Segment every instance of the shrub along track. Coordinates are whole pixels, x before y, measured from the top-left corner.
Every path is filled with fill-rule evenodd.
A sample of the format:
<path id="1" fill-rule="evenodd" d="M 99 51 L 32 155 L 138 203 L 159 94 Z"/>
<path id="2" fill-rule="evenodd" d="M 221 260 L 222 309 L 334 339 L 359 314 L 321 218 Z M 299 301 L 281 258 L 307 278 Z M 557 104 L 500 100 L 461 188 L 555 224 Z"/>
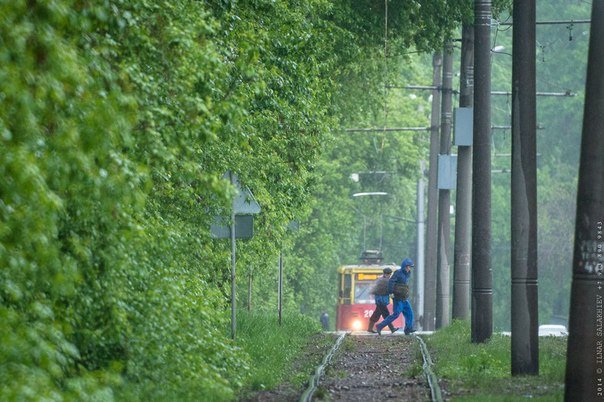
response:
<path id="1" fill-rule="evenodd" d="M 299 401 L 317 401 L 326 400 L 331 402 L 342 401 L 380 401 L 387 400 L 410 401 L 422 401 L 441 400 L 437 381 L 430 369 L 431 362 L 426 350 L 421 346 L 420 339 L 414 336 L 390 335 L 385 332 L 383 336 L 371 335 L 350 335 L 342 342 L 337 351 L 331 350 L 322 363 L 327 366 L 323 377 L 321 368 L 317 369 L 315 377 L 321 377 L 320 381 L 312 378 L 308 389 Z M 417 369 L 421 364 L 418 350 L 420 346 L 422 351 L 424 375 Z M 313 383 L 319 382 L 317 389 L 312 391 Z"/>

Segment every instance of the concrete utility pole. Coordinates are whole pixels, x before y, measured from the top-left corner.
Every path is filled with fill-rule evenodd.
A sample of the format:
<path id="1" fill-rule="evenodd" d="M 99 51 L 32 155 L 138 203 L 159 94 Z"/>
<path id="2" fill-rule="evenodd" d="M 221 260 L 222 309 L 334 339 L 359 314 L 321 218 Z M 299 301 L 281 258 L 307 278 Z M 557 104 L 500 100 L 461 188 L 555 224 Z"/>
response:
<path id="1" fill-rule="evenodd" d="M 439 188 L 438 225 L 438 261 L 436 317 L 436 329 L 450 325 L 450 297 L 449 292 L 450 282 L 449 278 L 450 268 L 449 247 L 450 249 L 450 190 Z M 440 155 L 450 155 L 451 149 L 452 100 L 452 81 L 453 47 L 451 42 L 447 42 L 445 45 L 443 56 L 442 85 L 441 126 L 440 141 Z"/>
<path id="2" fill-rule="evenodd" d="M 471 220 L 472 146 L 458 146 L 456 200 L 456 210 L 454 248 L 454 272 L 453 305 L 452 315 L 453 319 L 470 319 L 470 278 L 471 238 Z M 474 88 L 474 30 L 472 25 L 463 24 L 462 35 L 460 79 L 460 93 L 459 106 L 472 108 L 473 104 Z"/>
<path id="3" fill-rule="evenodd" d="M 433 85 L 435 89 L 432 92 L 431 121 L 429 167 L 428 190 L 428 205 L 426 235 L 425 287 L 424 296 L 424 307 L 423 330 L 435 330 L 436 293 L 437 249 L 438 241 L 437 211 L 438 199 L 437 176 L 437 165 L 439 145 L 439 134 L 441 93 L 440 89 L 441 79 L 442 53 L 435 53 L 433 56 Z"/>
<path id="4" fill-rule="evenodd" d="M 491 337 L 493 324 L 492 309 L 491 229 L 491 111 L 490 107 L 491 77 L 490 52 L 491 2 L 487 0 L 475 0 L 474 4 L 475 18 L 475 84 L 474 101 L 473 144 L 472 217 L 472 305 L 471 338 L 474 343 L 484 342 Z"/>
<path id="5" fill-rule="evenodd" d="M 416 266 L 417 275 L 415 275 L 417 286 L 415 286 L 416 292 L 416 299 L 415 304 L 418 317 L 422 317 L 424 314 L 424 305 L 425 263 L 425 215 L 424 211 L 425 199 L 424 195 L 425 193 L 425 160 L 420 160 L 420 167 L 421 175 L 417 182 L 417 216 L 416 220 L 417 224 L 417 255 L 415 264 Z"/>
<path id="6" fill-rule="evenodd" d="M 511 367 L 512 375 L 527 374 L 538 374 L 539 368 L 537 258 L 537 177 L 536 154 L 536 80 L 535 72 L 536 42 L 535 30 L 536 12 L 535 0 L 514 0 L 513 7 L 514 28 L 513 33 L 512 100 L 512 125 L 511 220 L 511 300 Z"/>
<path id="7" fill-rule="evenodd" d="M 565 401 L 601 401 L 604 397 L 604 358 L 603 354 L 604 332 L 602 316 L 604 307 L 604 104 L 604 25 L 604 1 L 592 1 L 592 17 L 586 83 L 586 89 L 578 188 L 570 313 L 565 389 Z"/>

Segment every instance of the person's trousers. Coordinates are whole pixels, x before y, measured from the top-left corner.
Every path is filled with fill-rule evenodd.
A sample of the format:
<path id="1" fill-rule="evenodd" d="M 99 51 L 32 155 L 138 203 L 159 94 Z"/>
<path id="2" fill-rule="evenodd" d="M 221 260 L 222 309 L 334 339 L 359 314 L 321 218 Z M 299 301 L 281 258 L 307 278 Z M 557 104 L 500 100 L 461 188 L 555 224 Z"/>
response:
<path id="1" fill-rule="evenodd" d="M 410 303 L 408 299 L 404 300 L 394 299 L 393 302 L 393 313 L 391 314 L 376 326 L 377 329 L 381 331 L 384 327 L 392 323 L 402 312 L 405 319 L 405 329 L 412 329 L 414 321 L 414 316 L 412 308 Z"/>
<path id="2" fill-rule="evenodd" d="M 384 319 L 388 317 L 390 315 L 390 311 L 388 309 L 387 305 L 379 304 L 376 303 L 376 307 L 371 316 L 370 319 L 371 322 L 376 322 L 379 320 L 380 316 L 384 318 Z"/>

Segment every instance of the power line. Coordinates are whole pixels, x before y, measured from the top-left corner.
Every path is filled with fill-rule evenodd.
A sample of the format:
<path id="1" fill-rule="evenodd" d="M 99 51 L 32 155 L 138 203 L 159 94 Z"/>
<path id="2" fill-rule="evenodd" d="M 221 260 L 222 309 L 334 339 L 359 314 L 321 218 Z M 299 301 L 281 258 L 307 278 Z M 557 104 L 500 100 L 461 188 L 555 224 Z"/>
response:
<path id="1" fill-rule="evenodd" d="M 563 20 L 541 21 L 536 21 L 535 25 L 557 25 L 580 24 L 590 24 L 592 20 L 586 19 L 582 19 L 578 20 Z M 512 26 L 514 22 L 496 22 L 496 25 L 505 26 Z"/>
<path id="2" fill-rule="evenodd" d="M 431 127 L 385 127 L 381 128 L 347 128 L 343 130 L 346 132 L 402 132 L 409 131 L 407 132 L 427 131 L 431 130 Z M 509 125 L 491 125 L 491 130 L 510 130 L 512 127 Z M 544 129 L 545 127 L 541 125 L 537 125 L 537 129 Z"/>
<path id="3" fill-rule="evenodd" d="M 428 90 L 435 91 L 433 90 L 443 91 L 441 92 L 449 91 L 454 94 L 457 95 L 459 94 L 459 91 L 452 89 L 446 89 L 441 86 L 419 85 L 401 85 L 389 84 L 385 87 L 392 89 L 399 89 L 422 90 Z"/>
<path id="4" fill-rule="evenodd" d="M 564 92 L 536 92 L 536 96 L 542 96 L 563 97 L 573 97 L 577 94 L 569 90 L 568 90 Z M 507 91 L 493 91 L 492 90 L 491 95 L 500 95 L 511 96 L 513 92 Z"/>
<path id="5" fill-rule="evenodd" d="M 343 130 L 346 132 L 386 132 L 407 131 L 427 131 L 431 129 L 430 127 L 397 127 L 399 128 L 393 127 L 386 127 L 382 128 L 348 128 Z"/>
<path id="6" fill-rule="evenodd" d="M 418 85 L 400 85 L 388 84 L 387 88 L 401 89 L 418 90 L 428 90 L 435 91 L 433 90 L 446 91 L 442 86 Z M 572 90 L 568 90 L 564 92 L 536 92 L 536 96 L 542 96 L 565 97 L 572 97 L 576 96 L 576 93 L 571 91 Z M 513 92 L 507 91 L 491 91 L 491 95 L 500 95 L 511 96 Z M 459 91 L 455 90 L 452 90 L 452 93 L 459 94 Z"/>

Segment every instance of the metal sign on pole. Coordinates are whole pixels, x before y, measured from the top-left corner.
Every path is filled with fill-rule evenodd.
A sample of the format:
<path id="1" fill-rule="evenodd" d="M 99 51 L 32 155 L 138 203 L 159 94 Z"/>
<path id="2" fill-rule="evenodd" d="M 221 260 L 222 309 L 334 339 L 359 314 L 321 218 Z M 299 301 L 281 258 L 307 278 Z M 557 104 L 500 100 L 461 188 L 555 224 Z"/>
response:
<path id="1" fill-rule="evenodd" d="M 253 237 L 253 215 L 239 215 L 235 214 L 234 218 L 235 230 L 234 230 L 236 238 L 241 239 L 249 239 Z M 231 238 L 231 226 L 226 217 L 220 216 L 216 216 L 210 227 L 212 238 Z"/>
<path id="2" fill-rule="evenodd" d="M 237 194 L 232 203 L 230 214 L 230 227 L 223 223 L 228 220 L 223 216 L 219 216 L 215 217 L 210 229 L 212 238 L 231 238 L 231 336 L 234 341 L 236 337 L 236 238 L 240 238 L 247 239 L 253 237 L 253 215 L 260 213 L 260 206 L 254 198 L 250 190 L 240 186 L 237 176 L 231 172 L 227 172 L 223 177 L 229 179 L 230 183 L 236 187 Z"/>
<path id="3" fill-rule="evenodd" d="M 437 182 L 439 190 L 451 190 L 456 188 L 457 166 L 457 155 L 447 154 L 438 154 L 438 178 Z M 445 208 L 445 211 L 449 211 L 449 208 Z"/>
<path id="4" fill-rule="evenodd" d="M 231 231 L 232 226 L 230 222 L 234 222 L 235 228 L 235 238 L 248 239 L 253 236 L 253 215 L 260 213 L 260 206 L 256 201 L 253 195 L 249 189 L 241 186 L 236 175 L 229 172 L 222 177 L 229 178 L 231 184 L 236 186 L 237 194 L 232 203 L 232 212 L 235 214 L 229 218 L 226 216 L 214 216 L 214 222 L 210 225 L 211 237 L 216 238 L 231 238 Z"/>

